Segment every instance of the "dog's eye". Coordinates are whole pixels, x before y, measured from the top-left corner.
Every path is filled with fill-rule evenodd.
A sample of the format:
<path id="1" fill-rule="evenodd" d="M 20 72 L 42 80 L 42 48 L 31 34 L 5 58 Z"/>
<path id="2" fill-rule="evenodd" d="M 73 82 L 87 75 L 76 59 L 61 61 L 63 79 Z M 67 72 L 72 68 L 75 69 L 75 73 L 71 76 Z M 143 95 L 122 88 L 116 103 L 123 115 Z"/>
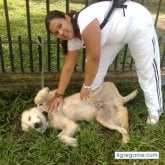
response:
<path id="1" fill-rule="evenodd" d="M 31 118 L 30 115 L 28 119 L 30 122 Z"/>

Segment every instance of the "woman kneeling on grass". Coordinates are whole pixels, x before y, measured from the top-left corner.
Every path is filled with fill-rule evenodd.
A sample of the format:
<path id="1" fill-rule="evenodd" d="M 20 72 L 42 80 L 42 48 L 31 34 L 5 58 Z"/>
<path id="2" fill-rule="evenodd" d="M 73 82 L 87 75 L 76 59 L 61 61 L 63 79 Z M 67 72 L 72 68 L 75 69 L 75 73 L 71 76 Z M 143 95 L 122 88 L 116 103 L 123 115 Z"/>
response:
<path id="1" fill-rule="evenodd" d="M 152 124 L 158 124 L 159 118 L 163 111 L 163 107 L 161 86 L 160 65 L 160 58 L 158 41 L 151 15 L 147 9 L 140 4 L 128 0 L 119 5 L 115 8 L 105 24 L 103 22 L 108 12 L 112 6 L 113 1 L 106 1 L 95 3 L 85 8 L 77 14 L 78 13 L 73 12 L 66 14 L 60 11 L 56 10 L 48 12 L 48 13 L 45 19 L 46 26 L 48 31 L 64 42 L 66 51 L 66 56 L 64 65 L 62 70 L 56 95 L 54 99 L 49 106 L 49 111 L 55 110 L 59 105 L 63 103 L 63 95 L 68 85 L 75 66 L 78 53 L 78 50 L 84 47 L 86 48 L 87 58 L 85 77 L 80 93 L 80 98 L 83 100 L 89 98 L 89 93 L 99 87 L 103 82 L 108 69 L 108 68 L 120 50 L 121 50 L 127 43 L 135 63 L 139 83 L 144 93 L 145 101 L 148 111 L 148 116 L 147 123 Z"/>

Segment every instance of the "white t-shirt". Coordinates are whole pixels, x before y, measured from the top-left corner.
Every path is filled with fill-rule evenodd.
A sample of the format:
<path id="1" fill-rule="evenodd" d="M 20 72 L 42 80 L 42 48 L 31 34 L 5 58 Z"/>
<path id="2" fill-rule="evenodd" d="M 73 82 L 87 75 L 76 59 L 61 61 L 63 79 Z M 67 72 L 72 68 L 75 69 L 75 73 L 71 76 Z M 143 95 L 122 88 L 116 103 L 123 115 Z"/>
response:
<path id="1" fill-rule="evenodd" d="M 109 7 L 111 7 L 111 2 L 106 1 L 104 2 L 95 3 L 87 7 L 80 12 L 78 17 L 77 22 L 77 23 L 79 27 L 81 35 L 83 31 L 87 25 L 95 19 L 98 19 L 99 23 L 101 24 L 104 19 L 104 17 L 106 13 L 107 12 Z M 83 41 L 79 40 L 81 39 L 76 39 L 74 37 L 73 39 L 68 41 L 68 50 L 74 51 L 72 50 L 77 50 L 83 47 Z M 100 36 L 102 36 L 103 39 L 104 37 L 104 33 Z M 101 30 L 104 31 L 106 30 Z"/>
<path id="2" fill-rule="evenodd" d="M 127 7 L 126 9 L 120 8 L 115 8 L 110 17 L 109 20 L 101 31 L 101 46 L 108 43 L 109 44 L 117 44 L 123 41 L 125 37 L 126 37 L 128 41 L 128 37 L 126 35 L 127 33 L 130 39 L 132 35 L 136 35 L 137 29 L 141 29 L 144 25 L 148 25 L 153 24 L 153 23 L 152 19 L 148 10 L 141 5 L 137 3 L 128 0 L 124 3 L 128 6 Z M 112 1 L 102 1 L 104 2 L 95 3 L 87 7 L 80 12 L 78 18 L 77 23 L 79 27 L 81 35 L 83 31 L 88 25 L 91 22 L 95 19 L 97 19 L 100 25 L 103 21 L 106 16 L 107 13 L 110 9 L 112 5 Z M 74 39 L 68 41 L 68 50 L 78 50 L 82 48 L 83 46 L 83 41 L 74 38 Z"/>

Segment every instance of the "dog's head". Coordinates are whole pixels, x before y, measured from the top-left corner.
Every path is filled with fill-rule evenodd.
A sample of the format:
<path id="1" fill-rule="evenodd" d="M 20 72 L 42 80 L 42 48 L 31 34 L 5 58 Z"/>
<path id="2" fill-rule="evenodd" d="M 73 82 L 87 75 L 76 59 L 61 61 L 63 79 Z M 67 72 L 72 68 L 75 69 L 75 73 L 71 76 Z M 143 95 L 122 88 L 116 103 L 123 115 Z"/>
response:
<path id="1" fill-rule="evenodd" d="M 21 118 L 21 123 L 23 132 L 24 131 L 28 131 L 30 129 L 34 129 L 39 132 L 41 133 L 45 132 L 45 131 L 48 127 L 48 113 L 45 111 L 43 111 L 36 107 L 35 107 L 33 108 L 32 108 L 23 112 Z"/>

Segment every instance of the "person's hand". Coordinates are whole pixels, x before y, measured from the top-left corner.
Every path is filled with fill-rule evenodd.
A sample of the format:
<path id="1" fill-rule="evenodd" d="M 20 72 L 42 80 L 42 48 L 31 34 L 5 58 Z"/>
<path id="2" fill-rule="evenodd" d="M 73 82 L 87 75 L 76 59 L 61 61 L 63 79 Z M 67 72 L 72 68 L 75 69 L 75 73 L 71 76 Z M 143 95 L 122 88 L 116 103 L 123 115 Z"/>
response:
<path id="1" fill-rule="evenodd" d="M 89 98 L 90 90 L 89 88 L 85 88 L 83 85 L 80 92 L 80 99 L 83 100 L 87 100 Z"/>
<path id="2" fill-rule="evenodd" d="M 56 97 L 55 95 L 54 99 L 52 99 L 48 104 L 47 102 L 48 110 L 48 111 L 53 112 L 51 111 L 56 111 L 59 106 L 63 106 L 63 97 Z"/>

